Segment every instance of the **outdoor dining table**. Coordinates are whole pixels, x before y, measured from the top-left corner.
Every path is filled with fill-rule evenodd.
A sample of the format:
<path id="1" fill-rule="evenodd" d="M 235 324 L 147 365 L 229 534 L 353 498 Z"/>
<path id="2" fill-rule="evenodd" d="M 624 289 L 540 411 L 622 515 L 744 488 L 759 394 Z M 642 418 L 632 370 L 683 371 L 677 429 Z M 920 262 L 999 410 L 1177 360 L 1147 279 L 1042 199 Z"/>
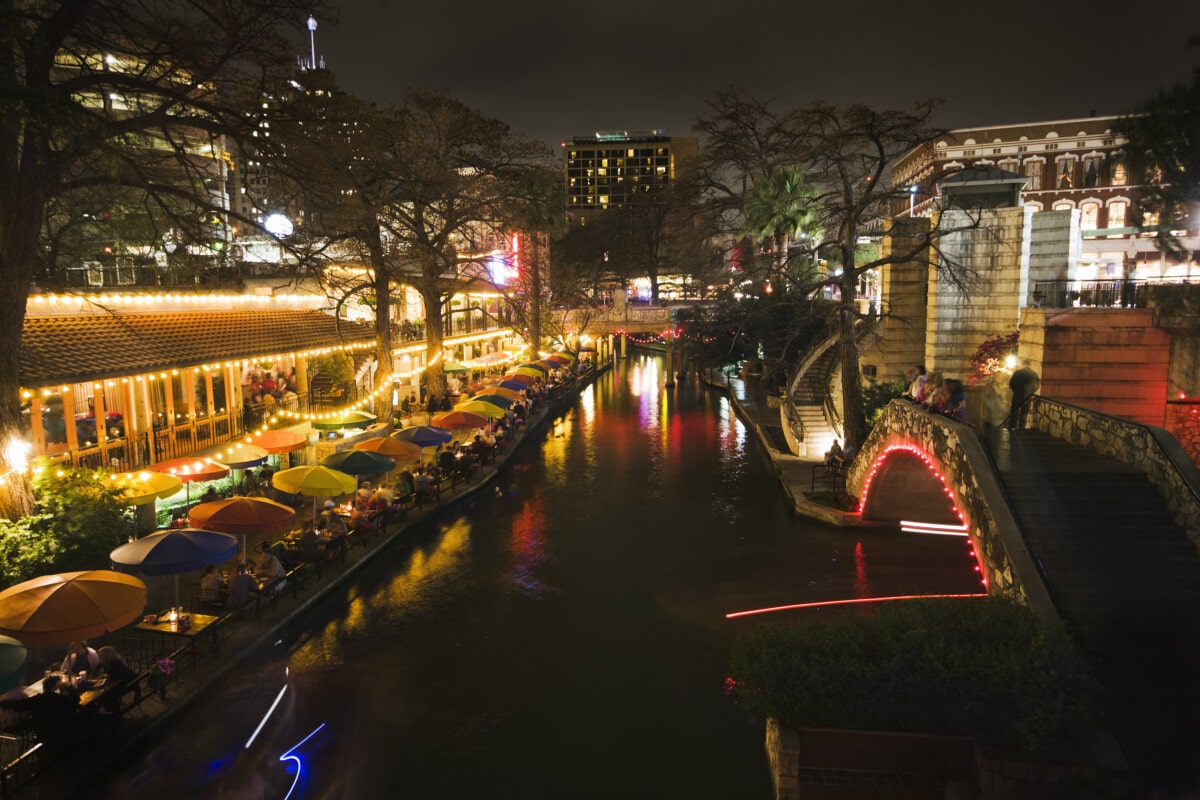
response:
<path id="1" fill-rule="evenodd" d="M 110 691 L 118 687 L 119 683 L 115 681 L 110 681 L 103 675 L 88 679 L 83 685 L 78 684 L 75 676 L 56 671 L 46 672 L 44 677 L 26 687 L 27 696 L 41 695 L 44 691 L 43 682 L 48 675 L 56 675 L 60 677 L 63 685 L 70 685 L 75 687 L 78 692 L 79 703 L 80 707 L 87 707 L 98 700 Z"/>
<path id="2" fill-rule="evenodd" d="M 218 650 L 219 638 L 216 634 L 215 624 L 219 621 L 220 617 L 213 615 L 198 613 L 187 614 L 189 623 L 186 627 L 178 622 L 173 623 L 164 615 L 160 615 L 156 621 L 152 622 L 145 618 L 134 627 L 140 635 L 154 637 L 158 646 L 153 649 L 155 653 L 176 649 L 165 647 L 166 637 L 176 637 L 184 639 L 193 644 L 206 636 L 211 637 L 213 651 Z M 193 661 L 197 650 L 190 648 Z"/>

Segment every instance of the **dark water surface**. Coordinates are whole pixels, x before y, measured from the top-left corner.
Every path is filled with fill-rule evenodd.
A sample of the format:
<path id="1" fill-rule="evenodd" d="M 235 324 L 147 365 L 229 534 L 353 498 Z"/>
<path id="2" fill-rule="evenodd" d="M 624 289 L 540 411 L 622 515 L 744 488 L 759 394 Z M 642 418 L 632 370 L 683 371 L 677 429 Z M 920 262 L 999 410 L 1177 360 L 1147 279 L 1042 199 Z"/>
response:
<path id="1" fill-rule="evenodd" d="M 920 592 L 970 592 L 979 587 L 963 539 L 829 528 L 794 516 L 766 460 L 724 398 L 689 381 L 664 391 L 661 359 L 635 357 L 599 379 L 568 414 L 522 450 L 495 483 L 466 504 L 411 530 L 290 636 L 231 672 L 208 697 L 173 721 L 156 746 L 121 769 L 89 796 L 283 798 L 302 767 L 292 798 L 767 798 L 770 792 L 761 721 L 748 719 L 724 692 L 728 649 L 734 635 L 762 618 L 725 620 L 726 612 L 791 603 Z M 246 742 L 285 683 L 287 690 L 249 749 Z M 316 731 L 289 759 L 288 750 Z M 806 611 L 805 619 L 836 612 Z"/>

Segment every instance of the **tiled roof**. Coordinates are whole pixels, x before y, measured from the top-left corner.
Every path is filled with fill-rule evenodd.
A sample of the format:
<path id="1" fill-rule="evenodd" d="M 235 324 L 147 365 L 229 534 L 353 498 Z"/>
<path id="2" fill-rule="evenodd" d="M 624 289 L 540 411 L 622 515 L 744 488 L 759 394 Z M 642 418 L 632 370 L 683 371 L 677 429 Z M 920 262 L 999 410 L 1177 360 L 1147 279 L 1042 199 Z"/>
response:
<path id="1" fill-rule="evenodd" d="M 372 325 L 348 322 L 315 310 L 235 310 L 168 313 L 101 314 L 55 317 L 27 317 L 23 328 L 20 386 L 31 388 L 110 378 L 225 361 L 371 341 L 374 337 Z"/>

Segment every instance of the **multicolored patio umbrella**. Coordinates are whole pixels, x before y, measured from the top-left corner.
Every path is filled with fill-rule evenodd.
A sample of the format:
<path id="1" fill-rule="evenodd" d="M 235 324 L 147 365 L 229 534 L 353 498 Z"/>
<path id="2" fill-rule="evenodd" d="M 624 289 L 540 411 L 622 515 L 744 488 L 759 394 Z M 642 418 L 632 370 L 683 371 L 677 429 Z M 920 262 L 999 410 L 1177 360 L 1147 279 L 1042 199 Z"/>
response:
<path id="1" fill-rule="evenodd" d="M 150 576 L 173 575 L 175 588 L 175 605 L 180 606 L 178 574 L 200 570 L 207 564 L 217 564 L 230 559 L 238 554 L 238 539 L 230 534 L 195 528 L 176 528 L 153 533 L 140 539 L 121 545 L 110 552 L 110 559 L 114 564 L 137 569 Z"/>

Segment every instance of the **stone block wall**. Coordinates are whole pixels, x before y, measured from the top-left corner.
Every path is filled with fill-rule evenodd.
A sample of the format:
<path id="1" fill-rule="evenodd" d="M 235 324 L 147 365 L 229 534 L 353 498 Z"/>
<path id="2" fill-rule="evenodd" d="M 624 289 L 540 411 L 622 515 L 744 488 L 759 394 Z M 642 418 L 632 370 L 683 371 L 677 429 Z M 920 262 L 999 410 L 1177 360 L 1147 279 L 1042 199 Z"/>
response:
<path id="1" fill-rule="evenodd" d="M 1078 260 L 1082 245 L 1082 240 L 1079 233 L 1079 210 L 1047 211 L 1034 214 L 1031 220 L 1031 235 L 1028 277 L 1028 288 L 1022 295 L 1022 303 L 1033 305 L 1032 291 L 1037 282 L 1064 280 L 1071 274 Z"/>
<path id="2" fill-rule="evenodd" d="M 864 366 L 875 366 L 877 380 L 881 382 L 903 378 L 906 369 L 924 362 L 928 283 L 931 270 L 929 248 L 922 237 L 927 236 L 932 221 L 925 218 L 903 218 L 892 222 L 889 234 L 883 237 L 881 251 L 882 257 L 905 256 L 905 260 L 883 266 L 880 270 L 880 289 L 884 315 L 880 320 L 874 336 L 862 344 L 860 362 Z"/>
<path id="3" fill-rule="evenodd" d="M 1171 337 L 1169 332 L 1154 326 L 1152 312 L 1146 309 L 1072 308 L 1044 312 L 1042 321 L 1041 386 L 1039 394 L 1114 416 L 1125 417 L 1141 423 L 1160 426 L 1164 424 L 1167 381 L 1170 369 Z M 1025 357 L 1026 329 L 1035 322 L 1035 315 L 1026 314 L 1022 331 L 1021 356 Z M 1031 343 L 1035 335 L 1029 330 L 1028 339 Z"/>
<path id="4" fill-rule="evenodd" d="M 1196 496 L 1200 488 L 1200 472 L 1172 435 L 1163 429 L 1105 415 L 1089 409 L 1063 403 L 1041 396 L 1035 396 L 1030 404 L 1029 426 L 1059 439 L 1086 447 L 1102 455 L 1135 467 L 1145 473 L 1175 514 L 1177 523 L 1185 528 L 1189 537 L 1200 552 L 1200 499 Z"/>
<path id="5" fill-rule="evenodd" d="M 929 290 L 930 306 L 927 323 L 925 365 L 945 377 L 963 378 L 970 373 L 970 359 L 981 343 L 992 335 L 1016 331 L 1020 305 L 1027 283 L 1032 210 L 1024 208 L 984 210 L 978 224 L 972 227 L 973 218 L 964 211 L 948 211 L 943 215 L 941 227 L 946 230 L 961 228 L 957 232 L 944 235 L 940 241 L 944 261 L 954 262 L 969 273 L 965 285 L 960 286 L 949 277 L 950 267 L 941 264 Z"/>

